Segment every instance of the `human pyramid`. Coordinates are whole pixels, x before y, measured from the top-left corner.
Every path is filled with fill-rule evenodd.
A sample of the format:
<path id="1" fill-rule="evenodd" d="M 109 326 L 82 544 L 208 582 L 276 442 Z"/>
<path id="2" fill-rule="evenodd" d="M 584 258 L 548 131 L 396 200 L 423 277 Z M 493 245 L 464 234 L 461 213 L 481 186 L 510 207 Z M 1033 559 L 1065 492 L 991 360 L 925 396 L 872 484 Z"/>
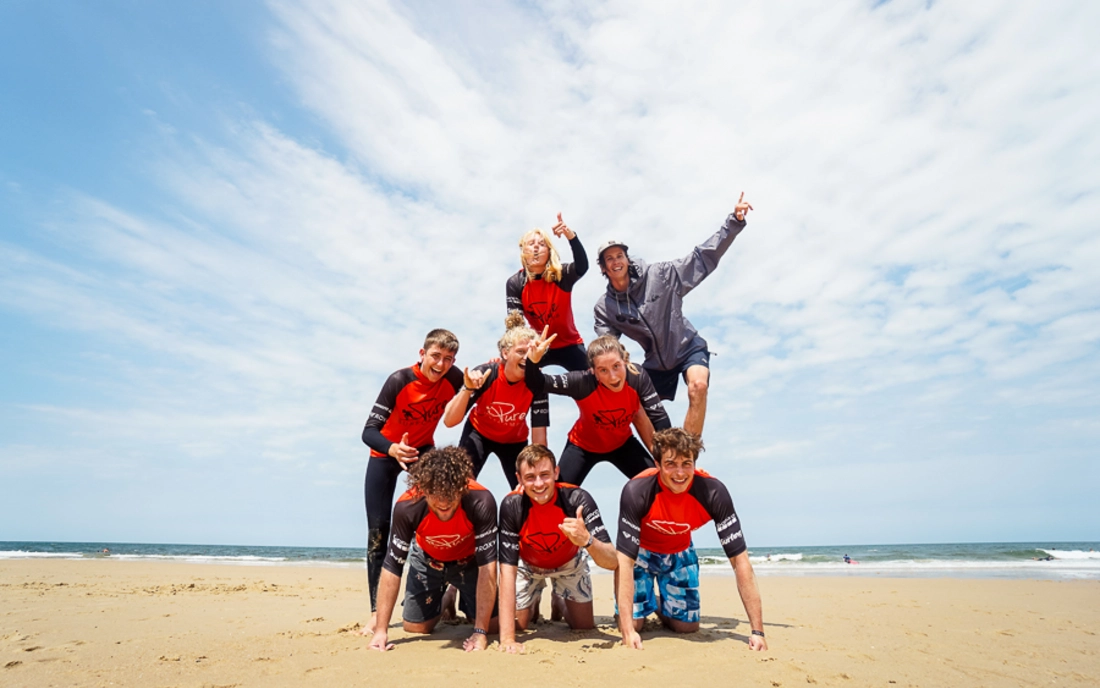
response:
<path id="1" fill-rule="evenodd" d="M 628 245 L 614 239 L 601 244 L 596 259 L 609 285 L 594 307 L 596 337 L 586 348 L 574 322 L 570 292 L 590 267 L 580 239 L 558 214 L 552 233 L 569 241 L 574 263 L 562 263 L 548 232 L 536 227 L 519 239 L 521 269 L 506 281 L 506 331 L 499 341 L 500 359 L 459 371 L 454 365 L 459 346 L 458 337 L 443 328 L 429 331 L 415 365 L 394 372 L 385 382 L 363 430 L 363 441 L 371 448 L 364 488 L 368 525 L 367 567 L 372 616 L 366 629 L 372 650 L 392 650 L 387 634 L 406 561 L 410 568 L 403 605 L 403 629 L 410 633 L 431 633 L 457 595 L 458 607 L 475 625 L 463 648 L 470 652 L 487 648 L 489 635 L 498 633 L 502 652 L 523 652 L 515 636 L 536 618 L 542 592 L 550 580 L 553 612 L 575 630 L 595 628 L 588 557 L 598 566 L 613 571 L 622 644 L 641 650 L 640 630 L 651 613 L 673 632 L 694 633 L 700 625 L 699 566 L 690 533 L 713 520 L 724 552 L 730 560 L 751 629 L 748 647 L 766 651 L 761 601 L 739 520 L 725 484 L 695 466 L 703 445 L 710 354 L 706 342 L 682 314 L 682 298 L 711 273 L 745 225 L 750 206 L 742 195 L 721 228 L 684 258 L 650 264 L 628 255 Z M 591 495 L 580 487 L 593 465 L 608 460 L 628 478 L 622 491 L 617 538 L 614 545 Z M 572 397 L 580 410 L 559 460 L 547 446 L 548 393 Z M 496 454 L 512 490 L 500 503 L 476 480 L 490 454 Z M 681 376 L 685 382 L 690 403 L 682 427 L 673 427 L 661 401 L 674 399 Z M 467 418 L 457 446 L 435 448 L 433 434 L 440 420 L 451 428 Z M 634 364 L 619 339 L 623 334 L 641 344 L 646 356 L 642 367 Z M 409 488 L 391 509 L 399 475 L 407 472 Z M 565 374 L 546 374 L 543 369 L 554 364 L 567 370 Z"/>

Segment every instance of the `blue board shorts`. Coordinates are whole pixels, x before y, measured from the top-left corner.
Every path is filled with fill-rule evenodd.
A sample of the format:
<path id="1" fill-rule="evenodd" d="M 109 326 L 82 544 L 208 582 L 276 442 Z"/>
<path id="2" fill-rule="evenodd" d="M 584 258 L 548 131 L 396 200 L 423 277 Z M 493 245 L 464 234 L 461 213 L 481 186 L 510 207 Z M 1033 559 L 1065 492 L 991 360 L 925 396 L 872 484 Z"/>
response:
<path id="1" fill-rule="evenodd" d="M 633 618 L 642 618 L 659 611 L 659 615 L 687 623 L 698 623 L 700 618 L 699 571 L 698 558 L 692 545 L 676 554 L 657 554 L 640 547 L 633 571 L 635 589 L 634 593 Z"/>
<path id="2" fill-rule="evenodd" d="M 679 366 L 671 370 L 664 371 L 645 368 L 660 399 L 674 402 L 676 395 L 679 381 L 681 377 L 687 382 L 686 374 L 687 369 L 695 365 L 701 365 L 709 369 L 709 363 L 710 353 L 704 342 L 702 348 L 691 352 Z"/>

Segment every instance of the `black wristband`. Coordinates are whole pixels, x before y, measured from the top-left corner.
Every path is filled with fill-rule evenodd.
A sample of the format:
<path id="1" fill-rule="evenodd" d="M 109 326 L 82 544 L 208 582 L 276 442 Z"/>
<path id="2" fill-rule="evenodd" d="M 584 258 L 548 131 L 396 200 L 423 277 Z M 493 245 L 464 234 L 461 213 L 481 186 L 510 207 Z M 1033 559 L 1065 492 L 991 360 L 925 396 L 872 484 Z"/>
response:
<path id="1" fill-rule="evenodd" d="M 472 388 L 464 385 L 465 392 L 466 391 L 472 393 L 476 391 L 477 388 Z"/>
<path id="2" fill-rule="evenodd" d="M 588 541 L 584 547 L 582 548 L 586 549 L 590 547 L 593 543 L 594 539 L 594 537 L 590 532 L 590 536 Z"/>
<path id="3" fill-rule="evenodd" d="M 753 629 L 751 632 L 752 635 L 761 637 L 765 637 L 765 633 L 761 630 L 757 630 Z"/>
<path id="4" fill-rule="evenodd" d="M 489 635 L 485 629 L 475 627 L 473 630 L 473 634 L 480 634 L 485 636 Z"/>

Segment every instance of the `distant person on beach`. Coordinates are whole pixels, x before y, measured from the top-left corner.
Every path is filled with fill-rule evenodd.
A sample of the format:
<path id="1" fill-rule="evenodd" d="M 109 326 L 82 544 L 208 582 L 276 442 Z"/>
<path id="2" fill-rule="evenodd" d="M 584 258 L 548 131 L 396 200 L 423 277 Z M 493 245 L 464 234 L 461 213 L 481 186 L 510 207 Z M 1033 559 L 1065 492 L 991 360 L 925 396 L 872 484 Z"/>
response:
<path id="1" fill-rule="evenodd" d="M 552 604 L 572 629 L 594 629 L 592 586 L 586 552 L 602 568 L 613 570 L 617 567 L 617 556 L 596 504 L 589 493 L 581 488 L 560 482 L 554 454 L 544 446 L 532 445 L 519 452 L 517 470 L 520 487 L 505 497 L 500 507 L 500 650 L 511 653 L 523 652 L 524 645 L 515 641 L 516 627 L 524 631 L 537 614 L 542 592 L 548 579 L 552 585 Z"/>
<path id="2" fill-rule="evenodd" d="M 388 641 L 388 629 L 397 601 L 403 569 L 407 559 L 410 567 L 403 605 L 403 629 L 409 633 L 431 633 L 442 617 L 444 592 L 450 584 L 460 592 L 459 607 L 474 624 L 473 632 L 462 646 L 468 652 L 487 648 L 487 633 L 496 632 L 495 608 L 497 588 L 497 505 L 491 493 L 473 480 L 471 461 L 462 448 L 450 446 L 426 452 L 410 467 L 408 481 L 410 486 L 394 507 L 392 533 L 378 589 L 378 607 L 369 648 L 384 651 L 394 648 Z"/>
<path id="3" fill-rule="evenodd" d="M 522 449 L 530 444 L 546 445 L 549 420 L 549 406 L 545 392 L 534 396 L 524 379 L 528 348 L 538 334 L 526 325 L 522 316 L 514 310 L 506 318 L 506 331 L 497 344 L 502 361 L 486 363 L 464 371 L 464 386 L 448 403 L 442 417 L 445 427 L 453 427 L 461 421 L 468 409 L 472 408 L 461 435 L 459 446 L 466 450 L 473 462 L 474 478 L 478 477 L 489 455 L 495 452 L 511 489 L 516 489 L 516 458 Z M 527 420 L 529 415 L 532 423 L 529 431 Z"/>
<path id="4" fill-rule="evenodd" d="M 659 467 L 644 472 L 627 483 L 622 492 L 617 542 L 618 572 L 617 602 L 622 643 L 628 647 L 643 649 L 639 633 L 647 616 L 655 612 L 664 626 L 678 634 L 698 631 L 700 620 L 699 565 L 691 537 L 692 532 L 711 520 L 715 522 L 720 543 L 732 565 L 738 590 L 750 625 L 748 644 L 751 650 L 766 650 L 761 600 L 739 520 L 729 493 L 723 483 L 694 466 L 704 444 L 698 436 L 679 427 L 655 433 L 652 446 Z"/>
<path id="5" fill-rule="evenodd" d="M 609 336 L 599 337 L 589 344 L 587 354 L 590 368 L 584 371 L 571 371 L 562 375 L 546 375 L 541 370 L 541 362 L 554 338 L 544 330 L 528 349 L 528 364 L 524 373 L 528 386 L 536 395 L 544 391 L 573 398 L 581 413 L 570 431 L 560 462 L 560 481 L 579 486 L 598 462 L 609 461 L 629 479 L 655 464 L 644 445 L 633 435 L 632 426 L 637 429 L 642 441 L 649 444 L 653 431 L 670 427 L 668 416 L 647 374 L 630 363 L 628 354 L 619 340 Z"/>
<path id="6" fill-rule="evenodd" d="M 852 562 L 850 556 L 846 553 L 843 557 L 844 562 L 847 564 L 851 564 Z"/>
<path id="7" fill-rule="evenodd" d="M 368 525 L 368 540 L 366 558 L 372 614 L 376 611 L 377 589 L 389 533 L 393 500 L 399 475 L 434 445 L 434 433 L 446 405 L 463 385 L 463 373 L 453 366 L 459 347 L 459 341 L 453 333 L 444 329 L 435 329 L 428 333 L 416 364 L 396 371 L 385 382 L 365 424 L 361 440 L 371 448 L 365 477 L 364 494 Z"/>
<path id="8" fill-rule="evenodd" d="M 506 303 L 508 311 L 519 310 L 532 328 L 538 331 L 548 327 L 551 335 L 556 335 L 552 348 L 547 354 L 544 365 L 558 365 L 570 371 L 585 370 L 588 366 L 583 340 L 576 327 L 572 310 L 571 293 L 574 286 L 587 272 L 589 264 L 585 250 L 575 232 L 563 222 L 561 213 L 557 214 L 557 223 L 552 228 L 553 233 L 568 240 L 575 262 L 563 264 L 548 234 L 538 227 L 524 234 L 519 241 L 522 268 L 506 282 Z"/>
<path id="9" fill-rule="evenodd" d="M 645 352 L 644 366 L 662 400 L 675 400 L 679 377 L 683 377 L 688 390 L 689 406 L 683 424 L 684 429 L 697 435 L 703 434 L 709 379 L 709 351 L 707 343 L 682 313 L 683 298 L 710 274 L 746 224 L 745 215 L 753 207 L 743 200 L 743 192 L 734 210 L 716 233 L 686 256 L 677 260 L 648 264 L 641 259 L 629 257 L 627 244 L 617 240 L 606 241 L 598 249 L 598 263 L 608 282 L 606 293 L 597 302 L 594 310 L 596 335 L 626 336 L 640 344 Z"/>

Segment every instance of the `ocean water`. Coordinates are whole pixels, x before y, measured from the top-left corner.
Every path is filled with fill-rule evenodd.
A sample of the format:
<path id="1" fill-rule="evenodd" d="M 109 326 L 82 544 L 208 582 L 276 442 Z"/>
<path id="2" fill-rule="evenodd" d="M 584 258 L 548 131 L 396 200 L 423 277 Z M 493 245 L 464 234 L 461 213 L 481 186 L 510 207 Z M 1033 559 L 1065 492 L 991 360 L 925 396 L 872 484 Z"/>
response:
<path id="1" fill-rule="evenodd" d="M 1022 578 L 1057 580 L 1087 579 L 1100 581 L 1100 542 L 1029 542 L 1025 543 L 957 543 L 751 548 L 750 558 L 758 575 L 811 576 L 823 575 L 838 576 Z M 123 561 L 157 561 L 258 566 L 309 566 L 364 567 L 364 550 L 359 548 L 291 547 L 120 543 L 0 542 L 0 559 L 54 558 Z M 732 568 L 720 549 L 700 548 L 698 552 L 703 571 L 712 574 L 732 574 Z M 854 563 L 844 563 L 846 553 Z"/>

